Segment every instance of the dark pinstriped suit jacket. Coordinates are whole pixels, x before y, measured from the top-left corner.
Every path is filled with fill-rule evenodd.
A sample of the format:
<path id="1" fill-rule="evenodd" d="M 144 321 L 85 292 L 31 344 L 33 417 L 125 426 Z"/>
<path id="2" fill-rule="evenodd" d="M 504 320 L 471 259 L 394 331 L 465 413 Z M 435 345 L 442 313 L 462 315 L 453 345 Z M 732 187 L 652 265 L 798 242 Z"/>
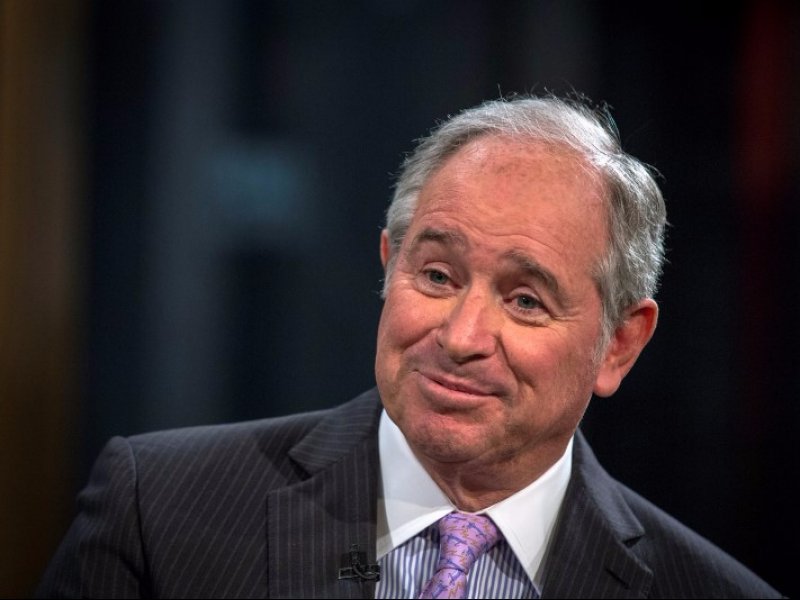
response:
<path id="1" fill-rule="evenodd" d="M 377 438 L 380 402 L 374 389 L 344 405 L 331 410 L 255 422 L 161 432 L 111 441 L 96 463 L 90 482 L 79 498 L 80 512 L 50 565 L 38 591 L 38 596 L 143 597 L 365 597 L 373 597 L 375 584 L 337 579 L 338 570 L 351 544 L 360 544 L 374 563 L 379 465 Z M 743 566 L 617 482 L 600 467 L 582 436 L 576 435 L 573 474 L 547 560 L 543 597 L 766 597 L 779 595 Z"/>

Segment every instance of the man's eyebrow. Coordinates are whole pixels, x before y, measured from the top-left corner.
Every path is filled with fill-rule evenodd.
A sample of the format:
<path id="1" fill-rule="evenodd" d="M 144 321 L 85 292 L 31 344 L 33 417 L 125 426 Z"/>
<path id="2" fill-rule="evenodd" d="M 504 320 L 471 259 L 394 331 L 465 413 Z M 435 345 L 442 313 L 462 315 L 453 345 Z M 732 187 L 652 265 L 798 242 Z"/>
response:
<path id="1" fill-rule="evenodd" d="M 510 260 L 516 264 L 519 268 L 533 277 L 543 282 L 544 284 L 557 299 L 561 304 L 565 303 L 566 299 L 560 290 L 557 277 L 547 268 L 524 252 L 517 250 L 510 250 L 503 255 L 503 258 Z"/>
<path id="2" fill-rule="evenodd" d="M 465 248 L 469 245 L 466 237 L 461 232 L 450 229 L 440 229 L 428 227 L 424 229 L 414 236 L 410 246 L 411 253 L 417 249 L 423 242 L 434 242 L 446 246 L 457 246 L 461 248 Z"/>
<path id="3" fill-rule="evenodd" d="M 509 260 L 525 273 L 543 283 L 558 303 L 564 306 L 569 304 L 567 297 L 560 288 L 557 278 L 553 272 L 522 250 L 512 249 L 502 254 L 502 259 Z M 416 234 L 412 240 L 408 251 L 413 255 L 425 242 L 432 242 L 448 247 L 455 246 L 462 249 L 469 248 L 468 238 L 458 230 L 450 229 L 444 229 L 428 227 Z"/>

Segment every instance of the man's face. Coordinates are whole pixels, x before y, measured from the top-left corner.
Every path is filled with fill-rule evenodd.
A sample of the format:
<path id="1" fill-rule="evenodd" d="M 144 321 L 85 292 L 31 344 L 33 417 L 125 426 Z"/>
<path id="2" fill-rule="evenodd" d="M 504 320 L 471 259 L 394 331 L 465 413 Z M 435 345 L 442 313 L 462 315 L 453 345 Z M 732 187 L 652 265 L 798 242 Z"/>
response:
<path id="1" fill-rule="evenodd" d="M 376 378 L 385 408 L 423 462 L 526 467 L 549 466 L 562 452 L 585 410 L 602 365 L 592 357 L 601 337 L 601 299 L 591 274 L 606 246 L 605 210 L 599 181 L 574 154 L 564 150 L 527 145 L 496 137 L 481 137 L 461 149 L 430 177 L 420 194 L 418 207 L 397 258 L 388 286 L 378 334 Z M 384 232 L 381 254 L 385 265 L 390 252 Z"/>

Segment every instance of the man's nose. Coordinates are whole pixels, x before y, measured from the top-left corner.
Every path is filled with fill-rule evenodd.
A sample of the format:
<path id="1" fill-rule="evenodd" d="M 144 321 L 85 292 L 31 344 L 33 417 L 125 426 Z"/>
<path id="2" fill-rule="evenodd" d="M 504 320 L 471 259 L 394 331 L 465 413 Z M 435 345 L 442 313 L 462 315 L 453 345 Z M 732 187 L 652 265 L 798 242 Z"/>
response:
<path id="1" fill-rule="evenodd" d="M 492 296 L 484 291 L 465 290 L 451 309 L 437 334 L 437 342 L 447 353 L 452 360 L 459 363 L 492 355 L 496 351 L 502 318 L 499 312 L 499 308 L 492 300 Z"/>

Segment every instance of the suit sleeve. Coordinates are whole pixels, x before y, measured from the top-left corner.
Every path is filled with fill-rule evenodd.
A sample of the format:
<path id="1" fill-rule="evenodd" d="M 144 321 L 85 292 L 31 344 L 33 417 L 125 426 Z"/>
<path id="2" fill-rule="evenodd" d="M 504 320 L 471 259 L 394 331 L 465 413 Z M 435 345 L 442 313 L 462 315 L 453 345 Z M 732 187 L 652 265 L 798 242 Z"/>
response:
<path id="1" fill-rule="evenodd" d="M 147 581 L 145 560 L 141 541 L 137 491 L 136 465 L 130 445 L 124 438 L 114 438 L 107 444 L 94 465 L 89 483 L 78 496 L 78 514 L 44 574 L 35 596 L 49 598 L 137 598 L 147 596 Z"/>

